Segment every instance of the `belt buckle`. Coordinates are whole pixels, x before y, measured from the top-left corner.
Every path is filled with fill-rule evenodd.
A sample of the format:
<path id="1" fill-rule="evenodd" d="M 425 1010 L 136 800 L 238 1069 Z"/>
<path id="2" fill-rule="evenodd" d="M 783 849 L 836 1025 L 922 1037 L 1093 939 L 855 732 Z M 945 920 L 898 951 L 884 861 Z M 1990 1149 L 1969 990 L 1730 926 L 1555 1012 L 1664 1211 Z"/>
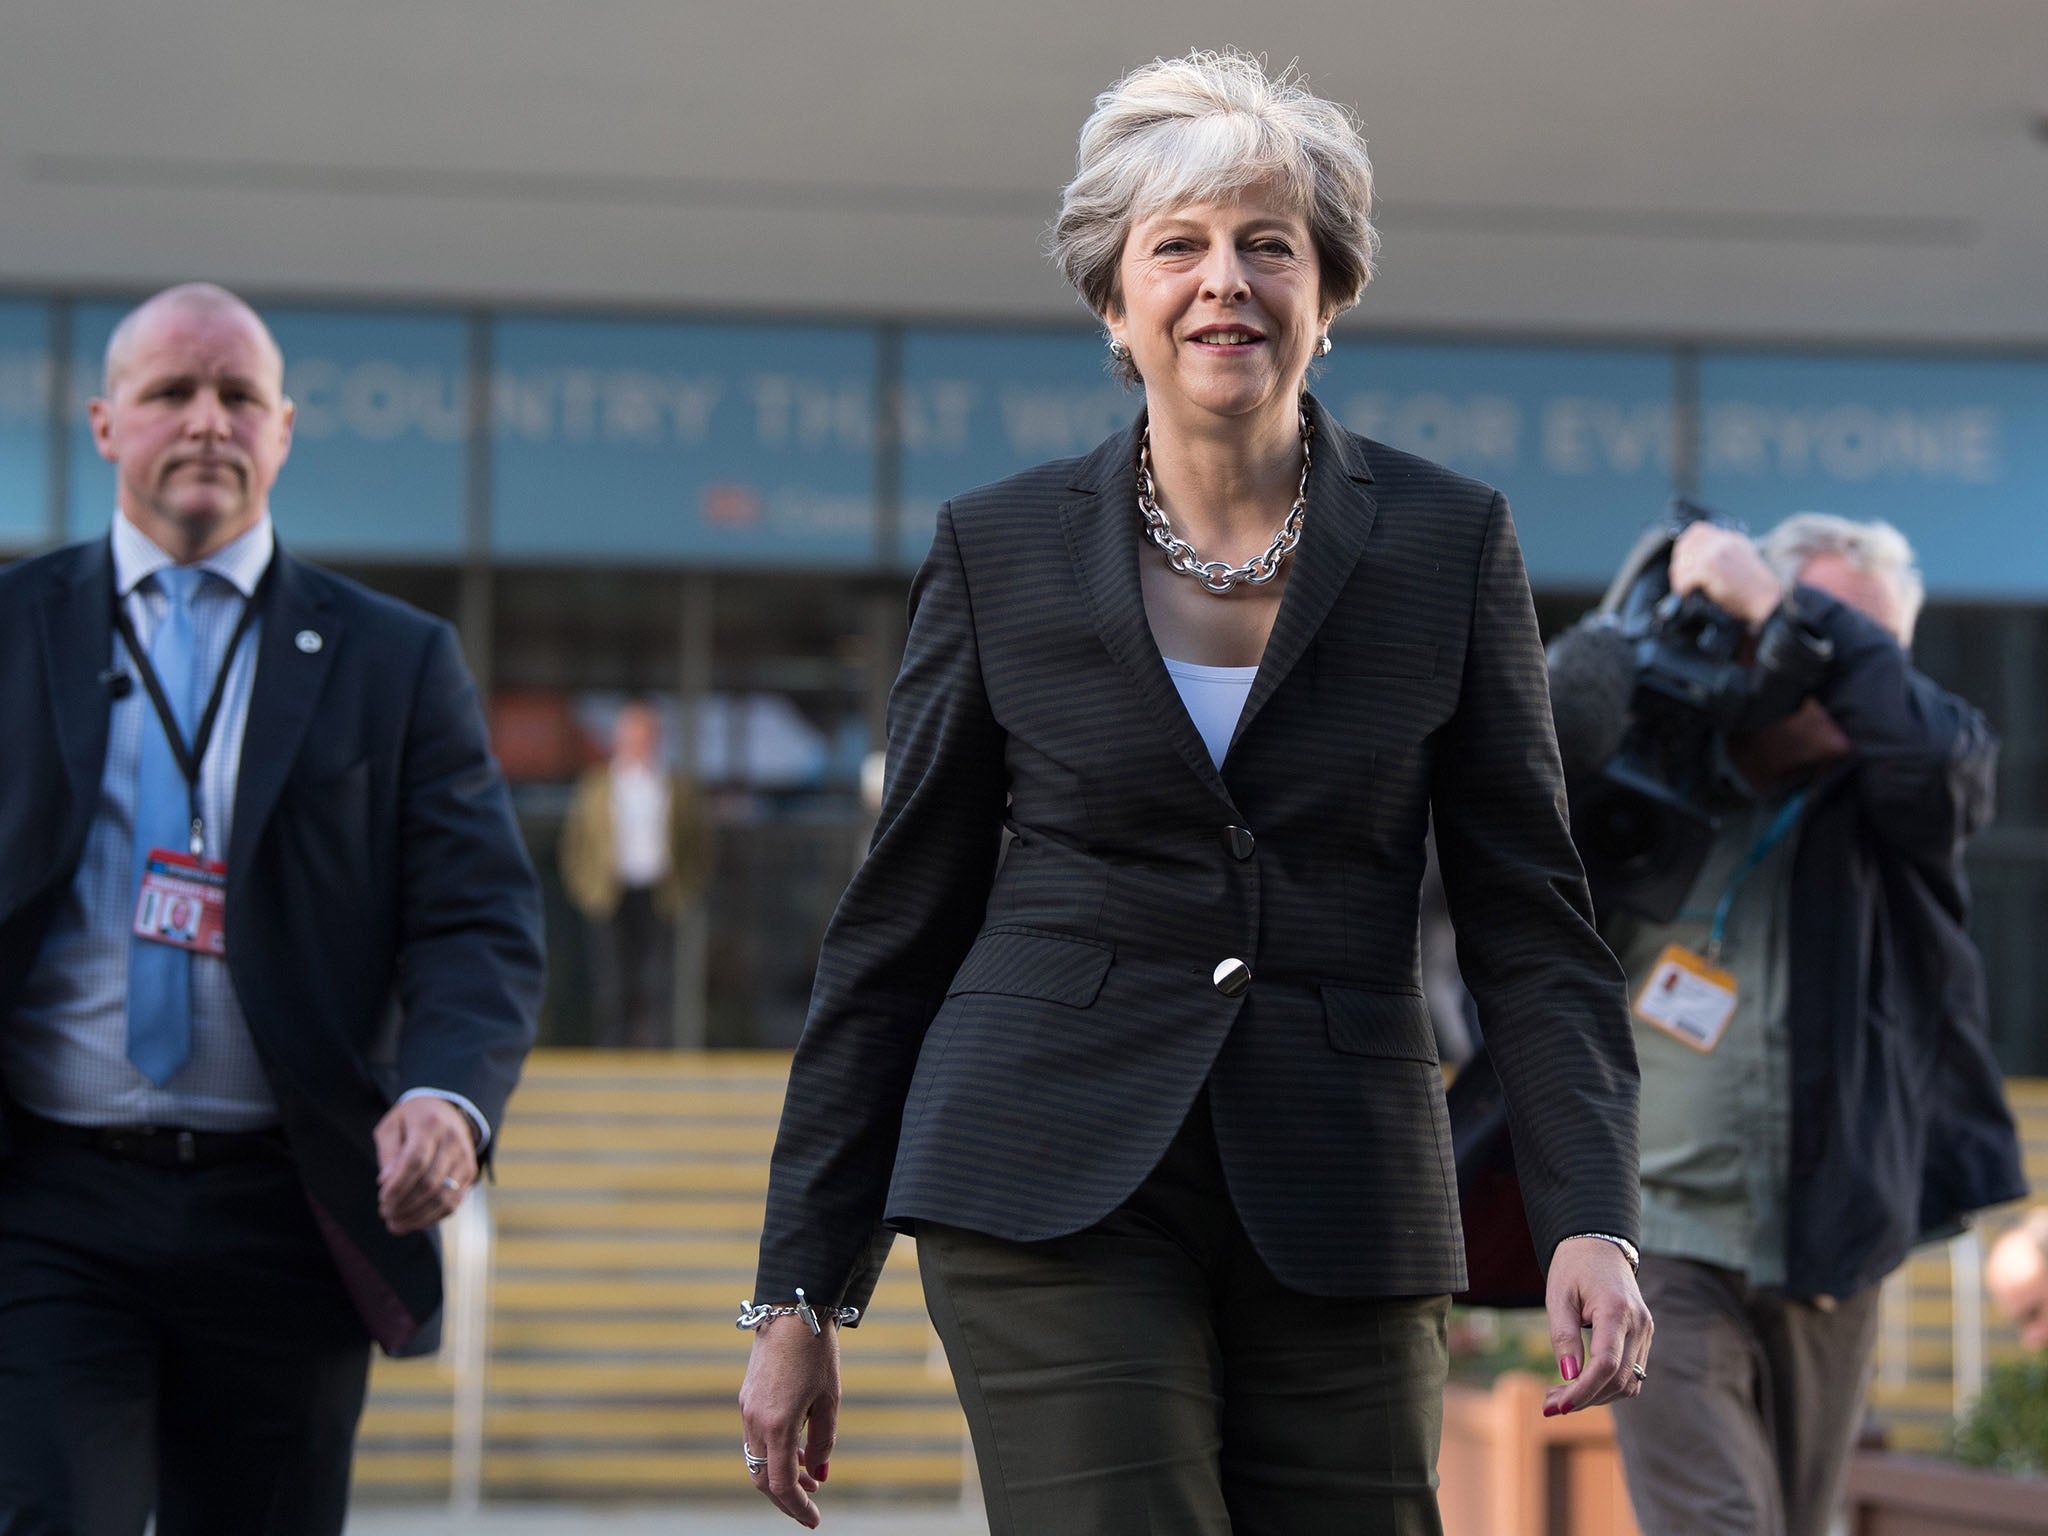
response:
<path id="1" fill-rule="evenodd" d="M 195 1133 L 189 1130 L 178 1130 L 175 1136 L 176 1158 L 181 1166 L 190 1167 L 197 1163 L 197 1143 Z"/>

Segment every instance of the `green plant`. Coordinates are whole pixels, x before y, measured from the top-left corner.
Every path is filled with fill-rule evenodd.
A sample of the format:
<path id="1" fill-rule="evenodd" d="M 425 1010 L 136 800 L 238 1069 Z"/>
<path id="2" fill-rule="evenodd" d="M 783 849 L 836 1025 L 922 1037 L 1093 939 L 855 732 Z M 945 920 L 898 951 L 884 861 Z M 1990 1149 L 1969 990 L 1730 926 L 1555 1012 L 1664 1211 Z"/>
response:
<path id="1" fill-rule="evenodd" d="M 1954 1458 L 1965 1464 L 2025 1476 L 2048 1476 L 2048 1355 L 2039 1354 L 2000 1364 L 1989 1372 L 1982 1395 L 1955 1427 L 1951 1446 Z"/>

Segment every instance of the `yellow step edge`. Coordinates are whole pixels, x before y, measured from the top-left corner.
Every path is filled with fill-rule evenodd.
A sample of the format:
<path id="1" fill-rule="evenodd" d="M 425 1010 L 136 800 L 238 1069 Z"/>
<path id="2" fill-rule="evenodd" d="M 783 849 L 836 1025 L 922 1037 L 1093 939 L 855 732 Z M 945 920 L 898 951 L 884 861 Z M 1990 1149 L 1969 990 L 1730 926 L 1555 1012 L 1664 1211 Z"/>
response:
<path id="1" fill-rule="evenodd" d="M 570 1408 L 557 1405 L 495 1404 L 486 1409 L 485 1430 L 488 1439 L 546 1436 L 583 1439 L 607 1436 L 621 1438 L 663 1436 L 682 1438 L 724 1434 L 738 1422 L 735 1405 L 647 1407 L 582 1404 Z M 934 1439 L 961 1434 L 965 1425 L 956 1403 L 855 1402 L 846 1423 L 847 1444 L 878 1443 L 892 1437 Z M 361 1441 L 446 1436 L 452 1424 L 451 1406 L 400 1406 L 373 1404 L 365 1411 L 360 1431 Z"/>
<path id="2" fill-rule="evenodd" d="M 751 1163 L 529 1163 L 508 1156 L 498 1168 L 498 1181 L 507 1195 L 526 1190 L 590 1190 L 591 1194 L 646 1190 L 655 1194 L 691 1194 L 695 1192 L 742 1194 L 759 1200 L 768 1194 L 768 1167 Z"/>
<path id="3" fill-rule="evenodd" d="M 624 1125 L 609 1117 L 599 1120 L 537 1119 L 512 1122 L 510 1147 L 523 1157 L 550 1154 L 606 1152 L 624 1150 L 639 1152 L 753 1154 L 765 1160 L 772 1150 L 777 1126 L 773 1119 L 724 1123 L 708 1116 Z"/>
<path id="4" fill-rule="evenodd" d="M 594 1076 L 640 1077 L 669 1076 L 720 1078 L 787 1074 L 793 1053 L 785 1050 L 723 1050 L 712 1052 L 674 1052 L 542 1047 L 529 1054 L 523 1076 L 526 1082 Z"/>
<path id="5" fill-rule="evenodd" d="M 614 1230 L 677 1235 L 696 1232 L 730 1233 L 736 1230 L 758 1234 L 763 1228 L 765 1209 L 759 1197 L 709 1198 L 596 1199 L 585 1196 L 566 1199 L 501 1199 L 496 1206 L 496 1223 L 500 1235 Z"/>
<path id="6" fill-rule="evenodd" d="M 709 1393 L 737 1393 L 746 1364 L 743 1345 L 729 1363 L 711 1362 L 634 1361 L 593 1363 L 520 1361 L 495 1361 L 488 1375 L 490 1390 L 496 1394 L 637 1397 L 659 1394 L 698 1396 Z M 924 1361 L 875 1360 L 862 1365 L 857 1386 L 861 1395 L 877 1397 L 931 1393 L 935 1382 L 945 1380 Z"/>
<path id="7" fill-rule="evenodd" d="M 615 1086 L 561 1083 L 523 1086 L 509 1103 L 504 1123 L 508 1134 L 513 1137 L 523 1118 L 609 1116 L 675 1120 L 691 1115 L 774 1120 L 780 1117 L 783 1094 L 781 1087 L 753 1086 L 714 1087 L 681 1082 L 671 1086 Z M 630 1132 L 630 1124 L 621 1124 L 621 1135 Z"/>
<path id="8" fill-rule="evenodd" d="M 730 1492 L 735 1486 L 731 1468 L 737 1464 L 737 1444 L 732 1451 L 655 1453 L 643 1456 L 592 1453 L 575 1448 L 558 1456 L 521 1452 L 488 1452 L 483 1473 L 487 1487 L 515 1486 L 528 1481 L 541 1485 L 589 1488 L 594 1486 L 645 1487 L 674 1482 Z M 832 1460 L 830 1484 L 833 1489 L 959 1486 L 965 1461 L 958 1452 L 898 1453 Z M 745 1492 L 744 1471 L 737 1486 Z"/>
<path id="9" fill-rule="evenodd" d="M 654 1238 L 634 1242 L 595 1237 L 586 1240 L 509 1236 L 500 1242 L 498 1263 L 502 1271 L 534 1272 L 555 1271 L 600 1271 L 617 1274 L 651 1270 L 721 1270 L 751 1273 L 759 1247 L 753 1237 L 682 1239 Z"/>
<path id="10" fill-rule="evenodd" d="M 727 1279 L 663 1278 L 630 1275 L 596 1280 L 544 1275 L 500 1275 L 493 1284 L 494 1311 L 499 1315 L 528 1311 L 593 1313 L 629 1311 L 662 1313 L 724 1311 L 729 1320 L 737 1314 L 739 1299 L 751 1292 L 754 1268 L 751 1259 Z M 914 1267 L 899 1275 L 892 1264 L 873 1294 L 872 1307 L 878 1313 L 923 1308 L 922 1290 Z"/>
<path id="11" fill-rule="evenodd" d="M 493 1350 L 509 1352 L 538 1350 L 645 1351 L 704 1351 L 729 1348 L 738 1333 L 729 1318 L 699 1316 L 668 1319 L 588 1320 L 544 1317 L 496 1320 L 489 1333 Z M 924 1322 L 875 1321 L 848 1335 L 845 1347 L 850 1352 L 862 1350 L 897 1351 L 927 1347 L 931 1329 Z"/>
<path id="12" fill-rule="evenodd" d="M 485 1460 L 484 1491 L 486 1498 L 578 1497 L 616 1494 L 649 1498 L 733 1500 L 735 1487 L 730 1469 L 720 1471 L 715 1455 L 671 1465 L 600 1467 L 576 1463 L 511 1465 L 495 1454 Z M 889 1462 L 872 1468 L 859 1461 L 832 1464 L 832 1490 L 866 1493 L 889 1492 L 931 1501 L 941 1509 L 961 1488 L 962 1462 L 938 1457 L 920 1464 L 893 1457 Z M 416 1454 L 394 1459 L 358 1458 L 354 1487 L 377 1498 L 438 1499 L 445 1496 L 450 1477 L 448 1457 Z"/>
<path id="13" fill-rule="evenodd" d="M 1952 1412 L 1954 1400 L 1953 1384 L 1946 1379 L 1910 1381 L 1901 1388 L 1874 1382 L 1870 1395 L 1873 1407 L 1946 1413 Z"/>
<path id="14" fill-rule="evenodd" d="M 566 1235 L 550 1231 L 524 1231 L 500 1234 L 496 1258 L 501 1271 L 562 1262 L 589 1261 L 598 1254 L 658 1253 L 677 1262 L 675 1267 L 697 1269 L 730 1269 L 752 1279 L 758 1253 L 758 1233 L 737 1234 L 712 1232 L 686 1235 L 658 1231 L 642 1236 L 609 1234 L 600 1228 L 585 1235 Z M 884 1270 L 884 1285 L 901 1276 L 915 1282 L 917 1271 L 913 1245 L 901 1242 Z"/>

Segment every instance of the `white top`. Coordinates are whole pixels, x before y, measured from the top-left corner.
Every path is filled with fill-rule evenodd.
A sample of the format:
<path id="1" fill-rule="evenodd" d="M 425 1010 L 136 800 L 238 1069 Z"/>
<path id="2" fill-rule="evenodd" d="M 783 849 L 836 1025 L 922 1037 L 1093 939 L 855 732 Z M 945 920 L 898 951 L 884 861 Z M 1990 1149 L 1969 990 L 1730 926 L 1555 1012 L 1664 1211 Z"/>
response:
<path id="1" fill-rule="evenodd" d="M 668 835 L 670 787 L 665 777 L 649 768 L 615 762 L 611 766 L 616 864 L 620 883 L 628 889 L 643 889 L 659 884 L 669 873 Z"/>
<path id="2" fill-rule="evenodd" d="M 1259 668 L 1206 666 L 1172 659 L 1163 660 L 1189 715 L 1208 749 L 1214 763 L 1220 767 Z"/>

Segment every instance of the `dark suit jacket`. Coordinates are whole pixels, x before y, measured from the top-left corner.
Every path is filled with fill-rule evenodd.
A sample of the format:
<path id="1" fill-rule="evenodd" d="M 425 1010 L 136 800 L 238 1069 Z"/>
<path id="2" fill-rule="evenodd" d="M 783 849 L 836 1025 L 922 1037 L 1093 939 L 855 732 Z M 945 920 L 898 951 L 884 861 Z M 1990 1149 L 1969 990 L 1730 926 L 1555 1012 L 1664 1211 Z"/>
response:
<path id="1" fill-rule="evenodd" d="M 416 1352 L 430 1341 L 440 1302 L 439 1258 L 427 1234 L 393 1238 L 378 1220 L 373 1126 L 401 1091 L 428 1086 L 467 1096 L 496 1127 L 534 1035 L 543 967 L 538 890 L 487 742 L 475 693 L 448 626 L 279 551 L 264 589 L 260 647 L 237 785 L 229 863 L 227 965 L 322 1230 L 371 1333 L 392 1353 Z M 111 551 L 103 539 L 0 569 L 0 716 L 9 739 L 0 760 L 0 1022 L 4 1029 L 53 913 L 82 857 L 107 750 L 110 692 L 99 677 L 112 655 Z M 302 630 L 322 637 L 311 653 L 294 643 Z"/>
<path id="2" fill-rule="evenodd" d="M 1532 1228 L 1542 1254 L 1574 1231 L 1637 1231 L 1636 1067 L 1619 970 L 1597 936 L 1567 825 L 1542 652 L 1506 502 L 1488 487 L 1349 433 L 1315 406 L 1307 522 L 1268 646 L 1221 772 L 1214 766 L 1165 672 L 1142 606 L 1131 428 L 1083 459 L 1045 465 L 951 502 L 914 588 L 906 654 L 890 705 L 889 780 L 877 833 L 828 931 L 778 1138 L 755 1300 L 867 1300 L 891 1233 L 924 1219 L 1024 1241 L 1074 1232 L 1114 1210 L 1152 1169 L 1206 1082 L 1230 1193 L 1256 1246 L 1281 1281 L 1324 1295 L 1444 1293 L 1465 1282 L 1436 1040 L 1418 981 L 1417 900 L 1431 806 L 1463 964 L 1510 1094 Z M 1210 980 L 1226 957 L 1250 965 L 1250 990 L 1227 997 Z"/>
<path id="3" fill-rule="evenodd" d="M 1801 587 L 1800 608 L 1833 641 L 1834 663 L 1816 696 L 1852 743 L 1851 763 L 1814 793 L 1801 833 L 1793 873 L 1790 991 L 1792 1106 L 1786 1242 L 1787 1294 L 1848 1296 L 1876 1282 L 1905 1260 L 1914 1244 L 1958 1231 L 1969 1212 L 2027 1195 L 2019 1143 L 1990 1044 L 1983 967 L 1967 932 L 1969 900 L 1963 865 L 1965 844 L 1993 815 L 1997 741 L 1980 712 L 1915 669 L 1907 653 L 1877 624 L 1818 590 Z"/>

